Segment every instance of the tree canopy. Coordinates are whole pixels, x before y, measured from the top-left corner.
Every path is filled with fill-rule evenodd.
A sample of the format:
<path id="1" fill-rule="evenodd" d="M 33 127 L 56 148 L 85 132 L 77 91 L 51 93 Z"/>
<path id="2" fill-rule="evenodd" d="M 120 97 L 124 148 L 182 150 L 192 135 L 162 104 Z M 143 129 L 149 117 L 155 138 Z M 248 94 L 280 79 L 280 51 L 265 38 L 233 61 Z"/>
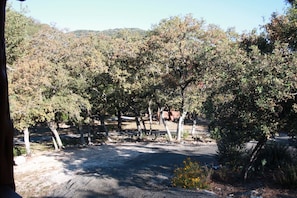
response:
<path id="1" fill-rule="evenodd" d="M 126 29 L 107 32 L 72 32 L 65 33 L 53 27 L 35 23 L 8 7 L 7 37 L 8 61 L 10 68 L 10 92 L 13 119 L 16 127 L 22 130 L 39 122 L 68 121 L 75 124 L 87 123 L 90 117 L 95 116 L 117 115 L 119 122 L 118 128 L 121 130 L 120 118 L 123 113 L 139 117 L 146 113 L 149 104 L 154 103 L 154 111 L 162 107 L 179 110 L 185 118 L 190 111 L 205 117 L 210 121 L 211 134 L 217 139 L 220 152 L 224 158 L 229 152 L 238 151 L 249 141 L 255 140 L 259 143 L 253 151 L 248 165 L 245 170 L 247 174 L 259 148 L 263 147 L 269 137 L 282 130 L 295 134 L 297 133 L 295 123 L 297 107 L 296 102 L 296 67 L 296 1 L 288 1 L 291 6 L 284 15 L 272 14 L 271 18 L 260 33 L 253 31 L 241 35 L 230 29 L 225 31 L 214 25 L 208 25 L 202 20 L 198 20 L 189 15 L 182 17 L 172 17 L 162 20 L 149 31 L 132 30 Z M 181 118 L 178 135 L 180 141 L 183 120 Z"/>

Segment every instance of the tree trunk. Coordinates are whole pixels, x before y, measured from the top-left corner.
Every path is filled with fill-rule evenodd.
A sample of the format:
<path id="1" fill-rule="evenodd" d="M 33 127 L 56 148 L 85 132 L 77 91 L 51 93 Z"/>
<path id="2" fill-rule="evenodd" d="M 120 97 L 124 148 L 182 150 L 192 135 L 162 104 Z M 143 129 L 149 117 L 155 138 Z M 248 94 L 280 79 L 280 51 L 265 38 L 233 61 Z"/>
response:
<path id="1" fill-rule="evenodd" d="M 53 135 L 52 138 L 52 139 L 55 150 L 58 151 L 59 149 L 56 141 Z"/>
<path id="2" fill-rule="evenodd" d="M 95 133 L 95 123 L 94 119 L 96 118 L 91 118 L 90 123 L 90 130 L 88 130 L 88 138 L 87 136 L 88 141 L 88 145 L 93 145 L 92 139 L 91 135 L 93 134 L 94 137 Z"/>
<path id="3" fill-rule="evenodd" d="M 192 119 L 193 125 L 192 123 L 192 127 L 191 134 L 193 138 L 196 132 L 197 117 L 196 113 L 194 113 Z"/>
<path id="4" fill-rule="evenodd" d="M 30 146 L 30 141 L 29 130 L 30 129 L 26 128 L 23 130 L 24 136 L 24 140 L 26 151 L 26 155 L 29 156 L 31 155 Z"/>
<path id="5" fill-rule="evenodd" d="M 4 34 L 5 24 L 5 14 L 6 0 L 0 0 L 0 42 L 0 101 L 0 186 L 6 186 L 13 190 L 14 192 L 15 188 L 13 172 L 13 138 L 14 130 L 13 125 L 10 118 L 9 101 L 8 96 L 8 83 L 6 69 L 6 63 L 5 40 Z"/>
<path id="6" fill-rule="evenodd" d="M 117 114 L 118 122 L 118 126 L 117 124 L 118 130 L 120 133 L 122 130 L 122 119 L 121 115 L 122 117 L 122 113 L 119 109 L 118 112 L 118 116 Z"/>
<path id="7" fill-rule="evenodd" d="M 159 124 L 160 126 L 163 121 L 162 120 L 162 115 L 161 115 L 163 112 L 164 108 L 163 107 L 161 108 L 158 107 L 157 117 L 159 121 Z"/>
<path id="8" fill-rule="evenodd" d="M 95 131 L 92 127 L 92 129 L 88 131 L 88 145 L 93 145 L 92 138 L 92 132 L 94 136 L 95 132 Z M 91 130 L 92 130 L 92 131 L 91 132 Z"/>
<path id="9" fill-rule="evenodd" d="M 187 112 L 183 112 L 179 119 L 177 134 L 177 141 L 179 142 L 181 141 L 182 131 L 183 133 L 183 128 L 184 120 L 187 114 Z"/>
<path id="10" fill-rule="evenodd" d="M 82 145 L 86 145 L 86 142 L 84 138 L 84 132 L 82 126 L 82 124 L 80 123 L 78 124 L 77 125 L 77 131 L 79 132 L 80 136 L 80 141 Z"/>
<path id="11" fill-rule="evenodd" d="M 152 101 L 150 99 L 148 107 L 149 122 L 150 127 L 149 132 L 150 136 L 152 133 L 152 116 L 151 105 Z"/>
<path id="12" fill-rule="evenodd" d="M 146 128 L 145 121 L 140 115 L 140 119 L 143 126 L 143 131 L 146 135 L 147 133 L 147 129 Z"/>
<path id="13" fill-rule="evenodd" d="M 253 150 L 248 164 L 244 170 L 244 180 L 246 181 L 248 178 L 249 171 L 253 168 L 254 162 L 257 160 L 258 156 L 258 155 L 260 151 L 263 147 L 265 144 L 267 140 L 265 137 L 264 139 L 260 140 L 259 140 L 257 144 Z"/>
<path id="14" fill-rule="evenodd" d="M 185 92 L 186 86 L 181 86 L 180 92 L 181 98 L 181 107 L 179 111 L 183 113 L 180 116 L 178 125 L 177 136 L 177 141 L 180 142 L 181 140 L 181 136 L 182 136 L 184 120 L 187 114 L 187 111 L 185 111 Z"/>
<path id="15" fill-rule="evenodd" d="M 138 135 L 141 140 L 143 136 L 141 127 L 140 120 L 139 116 L 135 116 L 135 119 L 137 127 Z"/>
<path id="16" fill-rule="evenodd" d="M 163 116 L 163 109 L 161 108 L 160 114 L 160 118 L 165 128 L 170 142 L 172 142 L 172 136 L 170 131 Z"/>
<path id="17" fill-rule="evenodd" d="M 100 115 L 100 124 L 104 129 L 106 134 L 106 138 L 110 137 L 109 136 L 109 132 L 105 124 L 105 116 L 104 115 Z"/>
<path id="18" fill-rule="evenodd" d="M 52 121 L 47 123 L 48 125 L 48 126 L 52 132 L 54 136 L 52 137 L 54 137 L 56 142 L 58 146 L 58 149 L 63 149 L 64 147 L 60 138 L 59 134 L 57 130 L 57 126 L 56 122 Z"/>

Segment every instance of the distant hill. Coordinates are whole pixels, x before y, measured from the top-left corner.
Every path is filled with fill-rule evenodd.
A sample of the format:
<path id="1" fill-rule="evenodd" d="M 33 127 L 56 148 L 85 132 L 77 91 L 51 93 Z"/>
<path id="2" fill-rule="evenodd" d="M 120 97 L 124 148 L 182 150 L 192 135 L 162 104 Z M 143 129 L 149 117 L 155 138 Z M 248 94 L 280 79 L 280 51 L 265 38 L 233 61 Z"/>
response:
<path id="1" fill-rule="evenodd" d="M 78 30 L 70 32 L 73 33 L 79 37 L 82 36 L 90 34 L 102 34 L 107 36 L 116 37 L 123 34 L 123 32 L 128 32 L 134 34 L 138 34 L 143 36 L 146 35 L 147 31 L 137 28 L 117 28 L 115 29 L 110 29 L 101 31 L 87 30 Z"/>

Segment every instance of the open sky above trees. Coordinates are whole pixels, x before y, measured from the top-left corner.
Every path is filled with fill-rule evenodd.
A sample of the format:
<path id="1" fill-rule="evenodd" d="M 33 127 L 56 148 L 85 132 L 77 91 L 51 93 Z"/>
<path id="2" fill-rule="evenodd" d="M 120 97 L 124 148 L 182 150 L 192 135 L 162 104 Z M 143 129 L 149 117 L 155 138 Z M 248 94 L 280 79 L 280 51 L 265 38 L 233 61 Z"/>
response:
<path id="1" fill-rule="evenodd" d="M 214 24 L 219 26 L 225 30 L 233 26 L 239 34 L 245 31 L 249 31 L 262 25 L 268 22 L 272 13 L 275 12 L 282 14 L 287 6 L 284 0 L 253 0 L 247 1 L 229 0 L 225 1 L 217 0 L 210 0 L 206 1 L 198 0 L 142 0 L 110 0 L 106 1 L 96 0 L 91 0 L 77 1 L 65 0 L 61 1 L 57 0 L 44 1 L 36 0 L 29 0 L 24 2 L 20 2 L 9 0 L 8 2 L 13 4 L 14 9 L 19 10 L 23 8 L 27 10 L 27 15 L 43 23 L 54 25 L 60 29 L 68 29 L 69 31 L 80 30 L 104 30 L 118 28 L 139 28 L 145 30 L 151 29 L 152 25 L 156 25 L 162 19 L 174 16 L 193 14 L 193 18 L 203 19 L 209 24 Z"/>

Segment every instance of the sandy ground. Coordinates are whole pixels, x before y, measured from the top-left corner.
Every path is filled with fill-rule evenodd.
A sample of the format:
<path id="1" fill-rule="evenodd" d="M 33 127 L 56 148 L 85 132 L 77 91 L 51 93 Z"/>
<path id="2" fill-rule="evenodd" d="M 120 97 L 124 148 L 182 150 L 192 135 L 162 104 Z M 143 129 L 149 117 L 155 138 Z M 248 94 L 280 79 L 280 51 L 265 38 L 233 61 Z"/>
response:
<path id="1" fill-rule="evenodd" d="M 213 143 L 186 143 L 182 144 L 170 143 L 143 143 L 110 143 L 99 146 L 91 146 L 83 148 L 69 148 L 59 152 L 44 152 L 33 154 L 33 156 L 26 158 L 15 158 L 18 164 L 15 168 L 15 176 L 17 192 L 24 197 L 182 197 L 217 197 L 213 194 L 205 191 L 188 191 L 171 187 L 170 180 L 173 175 L 173 171 L 176 167 L 181 165 L 183 160 L 189 157 L 204 164 L 215 164 L 216 145 Z"/>
<path id="2" fill-rule="evenodd" d="M 135 131 L 135 123 L 126 121 L 123 125 L 124 133 L 110 133 L 113 142 L 98 146 L 90 146 L 82 148 L 74 147 L 65 149 L 59 152 L 51 151 L 43 152 L 36 148 L 31 157 L 20 157 L 14 158 L 18 165 L 15 168 L 15 176 L 17 192 L 24 197 L 130 197 L 151 197 L 155 198 L 174 197 L 247 197 L 252 197 L 251 192 L 257 192 L 263 197 L 291 198 L 296 197 L 296 191 L 278 188 L 259 182 L 248 184 L 237 185 L 223 184 L 212 181 L 211 188 L 216 194 L 206 191 L 194 191 L 172 188 L 170 182 L 175 168 L 182 165 L 182 161 L 189 157 L 203 164 L 216 164 L 215 157 L 217 147 L 215 143 L 210 143 L 206 124 L 196 126 L 197 132 L 193 138 L 190 134 L 182 144 L 170 143 L 166 143 L 166 136 L 162 125 L 155 122 L 152 129 L 160 132 L 157 139 L 151 137 L 145 137 L 146 142 L 136 142 Z M 50 141 L 51 137 L 46 135 L 51 133 L 45 130 L 35 130 L 31 136 L 32 140 L 35 140 L 38 145 L 40 141 Z M 64 137 L 73 137 L 78 138 L 78 135 L 66 128 L 67 129 L 59 131 Z M 287 136 L 280 135 L 275 141 L 285 143 L 289 140 Z M 176 128 L 176 123 L 168 122 L 170 130 L 174 132 Z M 191 131 L 191 125 L 185 125 L 184 131 Z M 21 140 L 23 136 L 17 138 Z"/>

